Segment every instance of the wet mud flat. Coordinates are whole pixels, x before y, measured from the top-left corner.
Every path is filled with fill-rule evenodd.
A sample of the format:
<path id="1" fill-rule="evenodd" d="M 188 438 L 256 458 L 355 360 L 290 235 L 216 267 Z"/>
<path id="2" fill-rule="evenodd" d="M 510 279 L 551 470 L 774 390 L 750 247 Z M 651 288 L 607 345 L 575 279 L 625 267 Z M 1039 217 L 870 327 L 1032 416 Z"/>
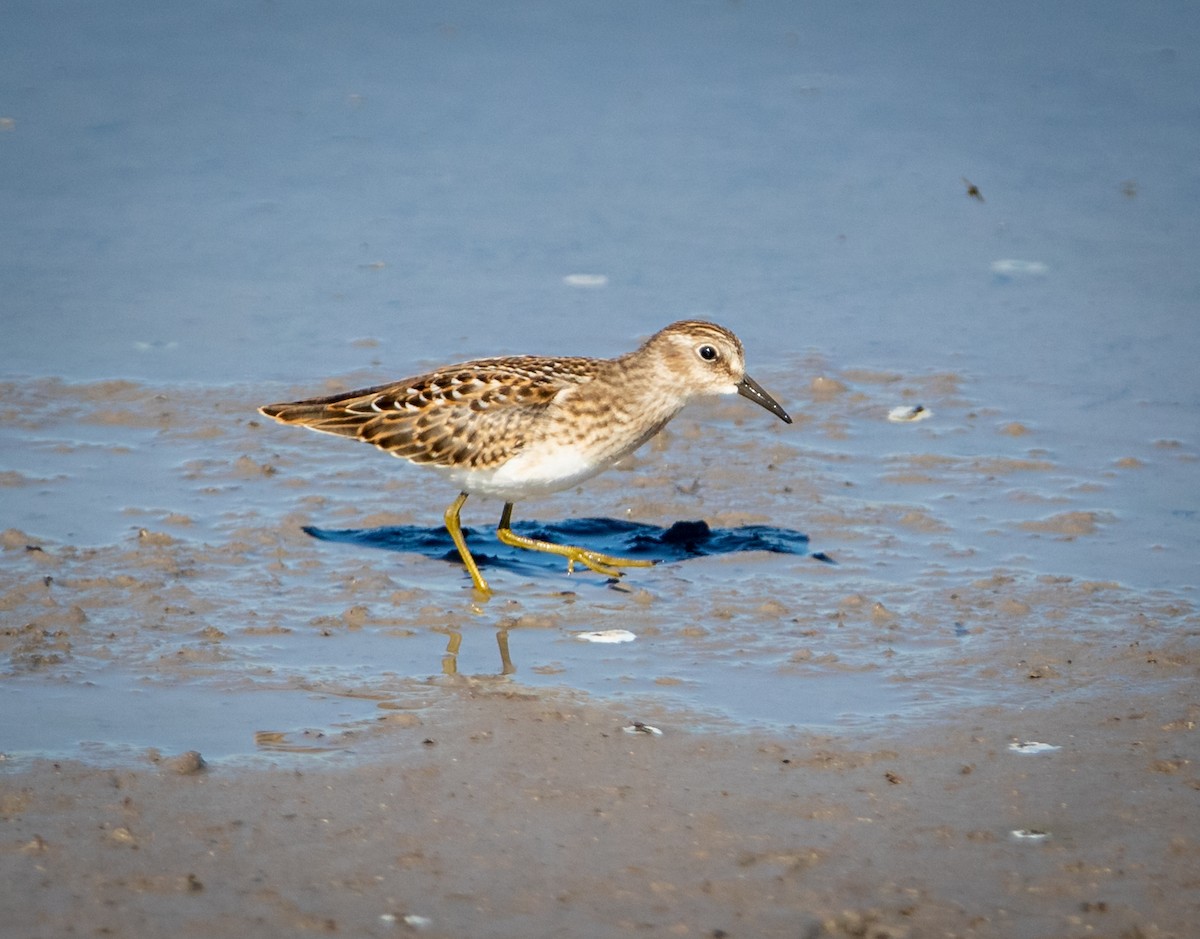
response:
<path id="1" fill-rule="evenodd" d="M 1161 680 L 1184 667 L 1160 647 L 1155 662 L 1142 653 L 1114 653 L 1105 662 L 1114 678 L 1161 690 L 1123 694 L 1108 707 L 1074 703 L 1068 682 L 1024 708 L 972 708 L 937 726 L 902 726 L 849 735 L 696 733 L 677 714 L 646 712 L 640 729 L 620 709 L 463 678 L 455 681 L 435 707 L 355 734 L 352 760 L 302 756 L 261 767 L 142 761 L 111 766 L 41 759 L 6 768 L 0 782 L 6 927 L 14 935 L 397 935 L 995 936 L 1188 936 L 1195 923 L 1200 856 L 1196 832 L 1196 700 L 1184 683 Z"/>
<path id="2" fill-rule="evenodd" d="M 790 551 L 745 549 L 674 559 L 615 585 L 508 557 L 487 542 L 491 505 L 467 522 L 494 565 L 497 597 L 480 604 L 435 537 L 447 494 L 436 480 L 372 452 L 306 434 L 270 433 L 253 416 L 254 390 L 41 381 L 6 386 L 0 430 L 13 460 L 2 481 L 14 523 L 0 537 L 4 738 L 0 740 L 0 865 L 6 922 L 16 935 L 300 934 L 810 936 L 1187 936 L 1197 917 L 1200 617 L 1185 590 L 1140 589 L 1056 572 L 1060 561 L 1120 533 L 1119 484 L 1152 463 L 1192 460 L 1184 445 L 1108 453 L 1091 467 L 1070 465 L 1010 416 L 984 414 L 954 378 L 833 374 L 780 392 L 804 403 L 801 436 L 785 437 L 724 401 L 703 410 L 585 489 L 525 508 L 532 525 L 592 516 L 644 530 L 702 518 L 713 530 L 803 533 Z M 304 531 L 429 533 L 430 549 L 319 540 Z M 935 416 L 909 428 L 884 423 L 891 405 L 920 400 Z M 636 639 L 611 646 L 579 641 L 585 633 L 621 629 Z M 877 435 L 914 431 L 902 447 Z"/>

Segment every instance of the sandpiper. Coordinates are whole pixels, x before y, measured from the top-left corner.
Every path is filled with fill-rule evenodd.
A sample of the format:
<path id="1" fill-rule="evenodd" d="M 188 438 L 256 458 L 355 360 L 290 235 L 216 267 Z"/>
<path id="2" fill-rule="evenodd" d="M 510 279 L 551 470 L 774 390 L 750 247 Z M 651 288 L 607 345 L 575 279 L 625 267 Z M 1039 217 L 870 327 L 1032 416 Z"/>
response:
<path id="1" fill-rule="evenodd" d="M 278 421 L 362 440 L 403 459 L 437 468 L 462 491 L 444 513 L 445 525 L 477 590 L 487 596 L 491 591 L 465 543 L 458 515 L 471 493 L 505 500 L 496 535 L 503 544 L 564 556 L 570 573 L 577 562 L 605 576 L 620 577 L 622 567 L 649 567 L 653 561 L 616 558 L 579 547 L 523 537 L 510 529 L 514 502 L 564 490 L 595 476 L 649 440 L 689 402 L 699 397 L 738 393 L 791 424 L 792 420 L 779 403 L 745 372 L 743 345 L 731 331 L 710 322 L 687 320 L 668 325 L 630 353 L 613 358 L 515 356 L 480 359 L 444 367 L 410 379 L 319 398 L 262 406 L 260 412 Z"/>

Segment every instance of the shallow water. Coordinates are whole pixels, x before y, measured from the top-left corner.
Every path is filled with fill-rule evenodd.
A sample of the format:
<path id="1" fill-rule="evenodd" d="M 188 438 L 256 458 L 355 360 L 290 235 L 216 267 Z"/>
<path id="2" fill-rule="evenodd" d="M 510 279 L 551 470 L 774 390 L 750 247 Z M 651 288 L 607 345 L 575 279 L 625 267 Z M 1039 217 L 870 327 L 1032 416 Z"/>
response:
<path id="1" fill-rule="evenodd" d="M 629 700 L 631 720 L 667 704 L 709 725 L 834 726 L 935 714 L 960 701 L 1015 701 L 1020 684 L 988 673 L 989 630 L 1028 630 L 1035 658 L 1039 617 L 1093 636 L 1122 635 L 1153 611 L 1157 623 L 1187 622 L 1200 578 L 1198 242 L 1195 89 L 1200 72 L 1200 18 L 1170 5 L 1093 5 L 1086 20 L 1033 3 L 972 12 L 969 28 L 938 5 L 657 4 L 652 7 L 450 4 L 434 15 L 403 5 L 178 8 L 127 2 L 105 9 L 13 6 L 0 39 L 0 191 L 8 208 L 0 242 L 0 410 L 3 608 L 10 704 L 31 719 L 3 750 L 203 746 L 212 756 L 261 750 L 255 731 L 342 733 L 378 718 L 379 700 L 434 707 L 440 683 L 470 680 L 561 686 Z M 798 420 L 786 428 L 739 400 L 694 408 L 631 461 L 575 492 L 517 508 L 521 523 L 556 531 L 582 517 L 663 529 L 700 518 L 719 531 L 808 537 L 802 553 L 720 552 L 634 572 L 620 587 L 502 552 L 487 539 L 500 507 L 472 499 L 463 515 L 493 567 L 497 598 L 474 606 L 438 524 L 451 494 L 437 480 L 366 449 L 258 421 L 257 403 L 402 377 L 432 364 L 507 351 L 614 355 L 672 319 L 700 314 L 727 324 L 745 341 L 751 372 Z M 303 528 L 405 533 L 398 550 L 314 541 Z M 596 647 L 576 633 L 629 627 L 634 643 Z M 911 425 L 887 422 L 890 408 L 921 403 L 933 416 Z"/>
<path id="2" fill-rule="evenodd" d="M 1151 641 L 1162 630 L 1195 628 L 1189 588 L 1155 591 L 1049 572 L 1103 557 L 1107 525 L 1086 507 L 1106 480 L 1070 472 L 1049 457 L 1030 458 L 1021 435 L 988 432 L 991 450 L 956 459 L 937 451 L 940 438 L 975 434 L 963 408 L 956 419 L 942 379 L 906 381 L 935 411 L 918 438 L 934 445 L 905 458 L 848 453 L 847 439 L 894 432 L 884 419 L 891 384 L 842 374 L 845 391 L 815 399 L 805 413 L 805 448 L 735 400 L 695 409 L 632 461 L 575 492 L 527 506 L 519 531 L 662 560 L 614 585 L 587 571 L 568 575 L 560 559 L 506 550 L 489 536 L 497 506 L 469 501 L 463 517 L 497 595 L 479 602 L 439 523 L 447 493 L 425 474 L 366 448 L 252 419 L 253 390 L 212 388 L 204 397 L 174 397 L 160 387 L 123 383 L 73 385 L 37 380 L 3 388 L 23 416 L 3 431 L 42 472 L 13 480 L 14 512 L 88 525 L 102 537 L 39 536 L 36 523 L 4 533 L 4 645 L 14 724 L 3 749 L 100 756 L 201 747 L 209 758 L 257 754 L 275 759 L 360 753 L 371 728 L 402 710 L 435 716 L 444 692 L 475 682 L 512 688 L 566 688 L 620 700 L 634 720 L 730 730 L 744 725 L 845 730 L 882 720 L 934 719 L 968 705 L 1022 703 L 1030 673 L 1063 668 L 1063 632 L 1078 644 Z M 1030 661 L 997 663 L 997 649 L 1028 630 Z M 616 628 L 633 634 L 633 641 L 612 646 L 582 641 L 580 634 Z M 1067 477 L 1075 481 L 1056 500 L 1038 495 Z M 132 490 L 120 465 L 153 481 Z M 711 428 L 722 427 L 726 449 L 710 451 Z M 93 439 L 99 413 L 107 443 Z"/>

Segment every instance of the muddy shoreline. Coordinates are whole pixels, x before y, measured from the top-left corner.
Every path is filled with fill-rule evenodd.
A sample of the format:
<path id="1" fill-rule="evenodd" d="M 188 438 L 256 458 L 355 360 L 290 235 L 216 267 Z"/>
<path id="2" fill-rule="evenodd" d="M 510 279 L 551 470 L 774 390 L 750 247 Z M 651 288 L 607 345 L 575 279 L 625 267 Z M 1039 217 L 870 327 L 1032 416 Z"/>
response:
<path id="1" fill-rule="evenodd" d="M 845 372 L 811 385 L 799 444 L 723 402 L 696 413 L 585 490 L 529 507 L 528 518 L 609 517 L 654 524 L 701 517 L 715 528 L 762 524 L 802 533 L 836 560 L 750 550 L 669 562 L 618 583 L 515 562 L 495 569 L 496 598 L 477 603 L 459 566 L 436 551 L 387 550 L 310 538 L 304 526 L 355 531 L 395 525 L 436 533 L 444 493 L 386 458 L 305 435 L 271 434 L 253 418 L 254 389 L 208 389 L 203 395 L 127 382 L 75 385 L 45 380 L 7 387 L 3 431 L 24 448 L 25 469 L 2 482 L 31 525 L 0 534 L 0 698 L 9 724 L 0 751 L 0 855 L 6 927 L 14 935 L 491 935 L 834 936 L 1187 937 L 1197 917 L 1200 618 L 1187 594 L 1046 572 L 1111 535 L 1102 495 L 1141 465 L 1091 474 L 1052 457 L 1000 415 L 983 420 L 950 377 L 899 379 Z M 891 400 L 920 396 L 940 417 L 908 440 L 909 454 L 870 456 Z M 578 641 L 594 629 L 626 629 L 636 641 L 607 647 Z M 714 423 L 724 435 L 720 460 L 707 447 Z M 975 456 L 944 456 L 967 438 Z M 890 485 L 890 502 L 861 497 Z M 1159 459 L 1191 460 L 1185 447 Z"/>
<path id="2" fill-rule="evenodd" d="M 110 767 L 41 760 L 6 766 L 1 779 L 6 896 L 6 928 L 14 935 L 67 935 L 80 929 L 112 935 L 423 934 L 427 935 L 978 936 L 1088 935 L 1186 937 L 1196 919 L 1200 850 L 1195 833 L 1197 776 L 1194 683 L 1161 679 L 1181 664 L 1126 656 L 1110 662 L 1131 685 L 1153 681 L 1162 691 L 1129 694 L 1107 707 L 1072 706 L 1070 687 L 1037 695 L 1028 708 L 967 710 L 955 720 L 926 726 L 893 726 L 851 735 L 695 734 L 677 713 L 644 714 L 663 734 L 627 733 L 629 715 L 563 694 L 525 692 L 492 680 L 457 679 L 437 707 L 357 735 L 355 759 L 342 766 L 315 756 L 272 768 L 216 764 L 195 772 L 168 762 Z"/>

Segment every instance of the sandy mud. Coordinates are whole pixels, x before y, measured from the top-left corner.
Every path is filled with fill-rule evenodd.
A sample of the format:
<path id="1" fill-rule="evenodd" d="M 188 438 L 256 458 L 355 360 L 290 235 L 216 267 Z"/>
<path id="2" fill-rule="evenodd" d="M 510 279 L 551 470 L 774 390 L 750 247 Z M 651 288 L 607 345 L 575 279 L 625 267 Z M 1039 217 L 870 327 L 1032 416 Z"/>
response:
<path id="1" fill-rule="evenodd" d="M 757 524 L 806 535 L 810 552 L 737 551 L 671 561 L 615 584 L 506 556 L 486 539 L 494 506 L 472 506 L 475 543 L 490 557 L 497 597 L 481 603 L 437 537 L 444 492 L 429 478 L 364 448 L 267 427 L 253 416 L 254 391 L 43 382 L 7 386 L 4 432 L 26 448 L 22 466 L 3 481 L 26 523 L 0 536 L 4 733 L 0 783 L 0 854 L 8 935 L 487 935 L 1187 937 L 1196 922 L 1200 617 L 1183 594 L 1043 572 L 1005 562 L 1103 539 L 1105 480 L 1041 453 L 1002 416 L 981 420 L 953 377 L 886 379 L 849 373 L 780 392 L 805 397 L 805 448 L 726 401 L 684 417 L 668 435 L 585 490 L 526 508 L 539 524 L 583 514 L 659 526 L 701 517 L 718 530 Z M 428 532 L 433 548 L 401 550 L 317 540 L 307 527 Z M 887 404 L 919 395 L 940 418 L 889 430 Z M 907 456 L 854 454 L 867 435 L 914 431 Z M 940 453 L 941 439 L 971 435 L 982 444 L 970 458 Z M 911 494 L 882 503 L 858 497 L 865 484 Z M 635 641 L 605 646 L 578 637 L 624 629 Z M 34 531 L 38 518 L 59 519 L 56 538 Z M 723 453 L 709 448 L 712 426 L 722 426 Z"/>

